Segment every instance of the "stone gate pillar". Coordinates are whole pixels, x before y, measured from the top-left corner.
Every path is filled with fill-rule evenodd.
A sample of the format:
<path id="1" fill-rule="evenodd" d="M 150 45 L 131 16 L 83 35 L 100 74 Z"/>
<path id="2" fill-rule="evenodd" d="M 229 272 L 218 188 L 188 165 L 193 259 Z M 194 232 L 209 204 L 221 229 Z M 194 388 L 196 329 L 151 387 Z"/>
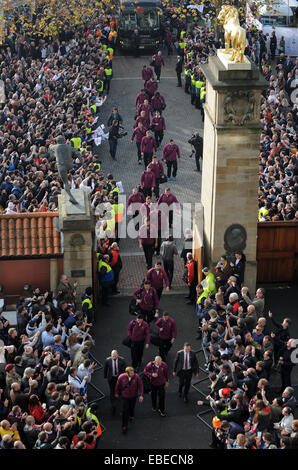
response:
<path id="1" fill-rule="evenodd" d="M 202 190 L 201 201 L 204 208 L 204 247 L 206 255 L 206 260 L 210 266 L 217 262 L 222 254 L 242 249 L 247 258 L 245 277 L 245 284 L 249 287 L 250 293 L 254 294 L 256 283 L 256 251 L 257 229 L 258 193 L 258 163 L 260 132 L 260 99 L 262 91 L 267 87 L 267 82 L 261 77 L 258 69 L 246 58 L 244 63 L 235 63 L 228 62 L 224 54 L 218 51 L 218 56 L 210 57 L 208 65 L 201 66 L 207 82 L 206 87 L 206 101 L 204 107 L 205 114 L 204 129 L 204 146 L 202 176 Z"/>
<path id="2" fill-rule="evenodd" d="M 91 209 L 90 201 L 87 192 L 81 189 L 74 189 L 70 191 L 78 202 L 77 206 L 69 202 L 68 194 L 63 190 L 58 198 L 59 202 L 59 228 L 63 235 L 63 254 L 64 272 L 68 277 L 72 285 L 76 280 L 79 284 L 77 291 L 78 299 L 78 305 L 80 302 L 80 298 L 86 287 L 92 286 L 92 268 L 94 218 Z"/>

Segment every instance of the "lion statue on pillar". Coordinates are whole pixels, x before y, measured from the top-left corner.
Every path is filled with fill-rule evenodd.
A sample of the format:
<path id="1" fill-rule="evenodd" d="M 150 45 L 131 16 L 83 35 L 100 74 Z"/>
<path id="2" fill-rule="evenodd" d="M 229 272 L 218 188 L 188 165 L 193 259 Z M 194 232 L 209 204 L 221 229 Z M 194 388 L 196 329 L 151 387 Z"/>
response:
<path id="1" fill-rule="evenodd" d="M 225 43 L 225 48 L 224 53 L 232 53 L 232 55 L 229 59 L 229 61 L 234 61 L 239 63 L 244 62 L 244 52 L 246 44 L 246 31 L 240 26 L 238 12 L 236 7 L 228 5 L 223 5 L 219 13 L 217 18 L 222 25 L 223 23 Z"/>

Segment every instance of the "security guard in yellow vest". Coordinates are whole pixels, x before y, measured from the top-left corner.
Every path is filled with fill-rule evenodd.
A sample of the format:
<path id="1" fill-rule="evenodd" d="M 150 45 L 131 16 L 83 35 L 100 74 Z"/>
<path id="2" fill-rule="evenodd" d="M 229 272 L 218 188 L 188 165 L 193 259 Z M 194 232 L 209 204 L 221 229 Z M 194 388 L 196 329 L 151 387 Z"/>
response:
<path id="1" fill-rule="evenodd" d="M 82 311 L 84 315 L 87 319 L 87 323 L 93 323 L 94 319 L 94 311 L 92 302 L 91 298 L 92 294 L 92 288 L 88 286 L 85 290 L 85 292 L 82 297 Z"/>
<path id="2" fill-rule="evenodd" d="M 105 73 L 105 88 L 107 95 L 109 92 L 110 88 L 110 84 L 113 74 L 113 72 L 112 67 L 108 65 L 105 69 L 104 71 Z"/>
<path id="3" fill-rule="evenodd" d="M 193 105 L 195 104 L 196 88 L 196 77 L 195 73 L 192 73 L 191 76 L 191 104 Z"/>
<path id="4" fill-rule="evenodd" d="M 202 87 L 204 83 L 203 82 L 200 78 L 198 78 L 195 83 L 196 91 L 195 105 L 197 109 L 200 109 L 201 106 L 200 101 L 200 95 L 201 87 Z"/>
<path id="5" fill-rule="evenodd" d="M 184 57 L 186 44 L 187 43 L 183 40 L 178 43 L 178 53 L 183 59 Z"/>
<path id="6" fill-rule="evenodd" d="M 116 185 L 116 181 L 114 180 L 111 181 L 112 188 L 109 193 L 109 197 L 113 197 L 116 201 L 117 202 L 120 191 L 118 186 Z"/>
<path id="7" fill-rule="evenodd" d="M 201 111 L 202 122 L 203 121 L 204 123 L 204 108 L 203 104 L 205 103 L 206 91 L 206 87 L 205 85 L 201 87 L 200 94 Z"/>
<path id="8" fill-rule="evenodd" d="M 79 149 L 82 145 L 82 139 L 79 137 L 74 137 L 70 139 L 72 140 L 71 141 L 73 145 L 73 146 L 75 149 Z"/>
<path id="9" fill-rule="evenodd" d="M 95 117 L 97 110 L 97 108 L 96 104 L 92 104 L 90 107 L 92 113 Z"/>
<path id="10" fill-rule="evenodd" d="M 109 264 L 109 260 L 110 258 L 108 254 L 102 255 L 98 253 L 97 254 L 98 279 L 98 281 L 102 288 L 102 303 L 103 305 L 107 305 L 109 290 L 113 283 L 114 279 L 114 273 L 110 265 Z"/>
<path id="11" fill-rule="evenodd" d="M 89 420 L 94 422 L 94 423 L 97 427 L 97 438 L 101 436 L 102 432 L 102 431 L 99 420 L 98 419 L 96 415 L 94 414 L 97 410 L 97 405 L 94 403 L 87 409 L 86 414 L 86 418 Z"/>
<path id="12" fill-rule="evenodd" d="M 183 40 L 186 33 L 185 29 L 184 31 L 183 29 L 180 34 L 180 39 Z"/>
<path id="13" fill-rule="evenodd" d="M 184 80 L 185 88 L 184 86 L 185 93 L 189 93 L 189 92 L 191 85 L 191 69 L 189 68 L 185 68 L 184 73 Z"/>
<path id="14" fill-rule="evenodd" d="M 97 80 L 98 92 L 101 93 L 103 92 L 104 86 L 104 81 L 100 79 L 98 80 Z"/>
<path id="15" fill-rule="evenodd" d="M 108 47 L 107 50 L 107 51 L 109 55 L 109 60 L 112 61 L 113 59 L 113 57 L 114 51 L 112 47 Z"/>

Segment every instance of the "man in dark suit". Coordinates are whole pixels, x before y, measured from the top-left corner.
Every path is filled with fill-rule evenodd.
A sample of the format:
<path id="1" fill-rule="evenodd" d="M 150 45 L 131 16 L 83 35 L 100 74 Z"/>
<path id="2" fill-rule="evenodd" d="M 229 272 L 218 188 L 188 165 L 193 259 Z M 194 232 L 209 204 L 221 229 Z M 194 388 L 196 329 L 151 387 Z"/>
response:
<path id="1" fill-rule="evenodd" d="M 114 416 L 116 409 L 115 388 L 119 375 L 125 372 L 126 365 L 124 357 L 119 356 L 117 350 L 113 350 L 110 357 L 107 358 L 104 365 L 104 379 L 108 381 L 109 386 L 110 390 L 110 399 L 112 407 L 112 413 Z"/>
<path id="2" fill-rule="evenodd" d="M 177 87 L 182 87 L 181 75 L 183 67 L 183 60 L 181 56 L 177 56 L 176 70 L 177 78 L 178 82 Z"/>
<path id="3" fill-rule="evenodd" d="M 177 375 L 179 378 L 179 393 L 180 398 L 183 394 L 184 402 L 187 403 L 188 401 L 188 394 L 190 386 L 192 375 L 196 377 L 198 376 L 199 366 L 196 354 L 192 351 L 189 343 L 184 343 L 184 349 L 177 352 L 176 357 L 174 362 L 173 373 L 174 378 Z M 184 386 L 184 392 L 182 391 Z"/>

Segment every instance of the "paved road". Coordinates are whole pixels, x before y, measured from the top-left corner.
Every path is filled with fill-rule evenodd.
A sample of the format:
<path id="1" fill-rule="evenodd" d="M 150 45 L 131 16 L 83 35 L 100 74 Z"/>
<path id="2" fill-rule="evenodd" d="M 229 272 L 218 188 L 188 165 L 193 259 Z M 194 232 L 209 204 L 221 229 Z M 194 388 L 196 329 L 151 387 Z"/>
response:
<path id="1" fill-rule="evenodd" d="M 136 95 L 144 85 L 141 76 L 141 69 L 144 64 L 149 64 L 150 60 L 149 56 L 135 58 L 127 56 L 116 55 L 113 61 L 113 77 L 109 97 L 102 109 L 102 116 L 105 120 L 112 108 L 117 105 L 124 121 L 124 125 L 129 134 L 118 142 L 117 161 L 113 162 L 109 154 L 107 141 L 98 148 L 103 164 L 103 168 L 105 172 L 111 171 L 117 181 L 122 181 L 125 193 L 129 195 L 133 187 L 139 185 L 143 166 L 137 164 L 136 146 L 130 142 L 134 121 L 135 109 L 134 104 Z M 166 120 L 167 129 L 163 143 L 167 143 L 172 137 L 180 148 L 182 158 L 178 168 L 177 181 L 170 184 L 171 189 L 181 203 L 192 203 L 199 202 L 201 186 L 201 174 L 193 171 L 195 167 L 194 158 L 189 158 L 191 147 L 187 142 L 194 129 L 202 130 L 200 111 L 195 109 L 190 103 L 190 96 L 186 95 L 183 88 L 176 88 L 177 80 L 175 70 L 175 57 L 165 57 L 165 67 L 162 72 L 159 90 L 165 97 L 167 105 L 164 115 Z M 126 240 L 121 247 L 123 251 L 133 253 L 138 252 L 138 245 L 136 240 Z M 162 150 L 158 149 L 159 159 L 162 154 Z M 177 239 L 178 246 L 182 245 Z"/>
<path id="2" fill-rule="evenodd" d="M 93 383 L 102 390 L 107 396 L 99 402 L 99 415 L 106 429 L 99 444 L 102 449 L 206 449 L 210 440 L 210 429 L 195 417 L 198 411 L 206 410 L 206 406 L 198 408 L 195 402 L 203 398 L 195 389 L 191 388 L 189 396 L 189 403 L 185 404 L 177 395 L 178 383 L 170 374 L 170 382 L 166 397 L 167 418 L 162 418 L 151 410 L 151 398 L 146 394 L 143 405 L 137 404 L 135 423 L 131 425 L 127 434 L 123 436 L 121 432 L 121 418 L 118 412 L 115 417 L 111 417 L 108 391 L 108 386 L 103 378 L 103 370 L 94 372 Z M 128 313 L 128 297 L 112 299 L 111 307 L 99 310 L 97 314 L 97 321 L 93 331 L 96 339 L 94 355 L 103 362 L 113 348 L 117 348 L 120 354 L 126 358 L 130 364 L 130 350 L 121 344 L 123 339 L 126 335 L 126 327 L 132 318 Z M 183 341 L 190 341 L 194 350 L 198 350 L 201 342 L 196 340 L 197 320 L 193 307 L 186 305 L 182 295 L 169 295 L 163 294 L 161 301 L 161 308 L 170 312 L 177 322 L 178 330 L 178 336 L 168 356 L 168 365 L 171 373 L 174 358 L 176 353 L 183 345 Z M 295 320 L 296 314 L 296 289 L 274 289 L 268 291 L 265 312 L 272 311 L 277 322 L 288 316 L 294 320 L 291 329 L 292 337 L 298 338 L 298 326 Z M 147 364 L 158 353 L 158 349 L 152 345 L 144 352 L 143 365 Z M 276 391 L 280 386 L 280 378 L 278 373 L 274 372 L 270 380 L 270 385 L 273 389 L 273 396 L 277 396 Z M 292 381 L 297 391 L 298 379 L 298 366 L 292 372 Z M 208 380 L 201 384 L 202 392 L 208 394 Z M 198 353 L 199 365 L 203 366 L 204 359 L 202 353 Z M 210 411 L 206 416 L 206 421 L 210 423 L 213 415 Z M 91 401 L 97 397 L 91 389 L 89 395 Z M 201 370 L 199 378 L 207 377 Z"/>

